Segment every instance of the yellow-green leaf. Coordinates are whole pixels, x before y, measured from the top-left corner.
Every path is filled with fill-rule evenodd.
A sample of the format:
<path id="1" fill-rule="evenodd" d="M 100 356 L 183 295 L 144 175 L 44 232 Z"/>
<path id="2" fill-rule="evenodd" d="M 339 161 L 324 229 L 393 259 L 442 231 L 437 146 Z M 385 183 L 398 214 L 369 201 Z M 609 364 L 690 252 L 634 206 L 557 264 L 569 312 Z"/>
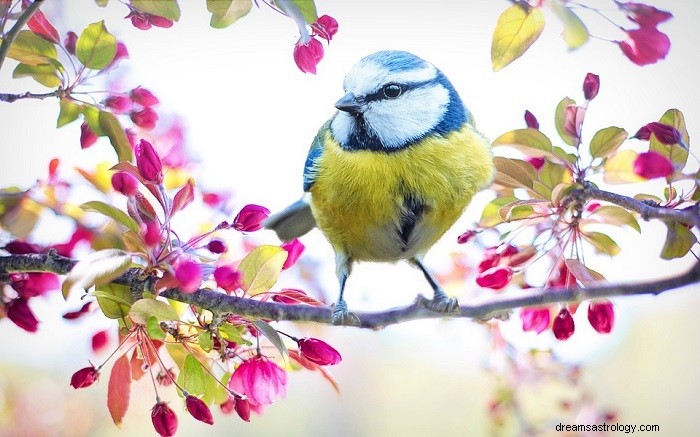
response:
<path id="1" fill-rule="evenodd" d="M 628 138 L 628 133 L 622 128 L 612 126 L 600 130 L 595 133 L 590 143 L 590 153 L 593 158 L 602 157 L 607 157 L 615 153 L 622 144 Z"/>
<path id="2" fill-rule="evenodd" d="M 274 345 L 283 357 L 288 357 L 288 351 L 281 337 L 275 329 L 268 323 L 262 320 L 257 320 L 253 322 L 253 323 L 258 330 Z"/>
<path id="3" fill-rule="evenodd" d="M 81 204 L 80 208 L 86 211 L 90 211 L 97 212 L 111 218 L 134 232 L 139 232 L 139 227 L 138 223 L 124 212 L 113 206 L 100 201 L 92 201 Z"/>
<path id="4" fill-rule="evenodd" d="M 481 218 L 479 222 L 479 227 L 490 227 L 503 222 L 499 212 L 502 207 L 506 205 L 519 200 L 518 198 L 507 196 L 502 196 L 494 199 L 484 207 Z"/>
<path id="5" fill-rule="evenodd" d="M 667 157 L 679 168 L 683 168 L 687 161 L 689 153 L 681 144 L 666 145 L 657 140 L 653 133 L 650 138 L 649 150 L 655 151 Z M 680 132 L 682 140 L 686 147 L 690 147 L 690 141 L 685 122 L 684 117 L 681 111 L 677 109 L 669 109 L 664 113 L 659 122 L 675 127 Z"/>
<path id="6" fill-rule="evenodd" d="M 82 291 L 91 287 L 94 285 L 99 286 L 110 282 L 125 272 L 131 266 L 131 256 L 125 252 L 115 249 L 107 249 L 94 252 L 81 259 L 71 270 L 67 275 L 62 286 L 62 290 L 64 298 L 68 298 L 69 294 Z"/>
<path id="7" fill-rule="evenodd" d="M 86 67 L 96 70 L 100 70 L 106 67 L 113 61 L 116 54 L 116 38 L 105 28 L 104 20 L 89 25 L 85 28 L 78 39 L 76 47 L 76 55 L 80 62 Z"/>
<path id="8" fill-rule="evenodd" d="M 500 70 L 524 54 L 527 50 L 538 38 L 544 29 L 545 19 L 540 9 L 514 4 L 504 11 L 500 16 L 493 34 L 491 52 L 492 66 L 494 71 Z"/>
<path id="9" fill-rule="evenodd" d="M 551 206 L 548 201 L 532 199 L 526 199 L 524 200 L 517 200 L 501 207 L 498 212 L 499 215 L 504 222 L 508 222 L 529 217 L 533 212 L 533 206 L 538 206 L 547 207 Z"/>
<path id="10" fill-rule="evenodd" d="M 106 136 L 100 124 L 100 114 L 101 110 L 95 106 L 87 104 L 80 107 L 82 113 L 91 131 L 97 136 Z"/>
<path id="11" fill-rule="evenodd" d="M 183 367 L 178 378 L 178 382 L 184 390 L 193 395 L 200 395 L 204 394 L 206 387 L 205 374 L 202 366 L 193 354 L 188 354 L 185 359 Z"/>
<path id="12" fill-rule="evenodd" d="M 124 285 L 110 283 L 97 286 L 95 292 L 92 293 L 97 299 L 98 304 L 104 315 L 110 319 L 122 319 L 127 316 L 131 306 L 132 298 L 130 288 Z"/>
<path id="13" fill-rule="evenodd" d="M 603 233 L 597 232 L 582 232 L 581 234 L 583 238 L 591 244 L 595 248 L 597 253 L 608 254 L 606 255 L 614 256 L 618 254 L 621 249 L 614 240 L 607 235 Z"/>
<path id="14" fill-rule="evenodd" d="M 224 28 L 232 24 L 240 18 L 248 14 L 252 7 L 252 0 L 207 0 L 207 9 L 212 15 L 210 22 L 210 26 L 216 28 Z"/>
<path id="15" fill-rule="evenodd" d="M 519 129 L 504 133 L 494 140 L 492 144 L 493 147 L 502 146 L 509 146 L 518 150 L 531 157 L 550 157 L 558 160 L 558 157 L 553 153 L 553 149 L 551 141 L 546 135 L 537 129 L 529 128 Z"/>
<path id="16" fill-rule="evenodd" d="M 299 9 L 304 19 L 307 24 L 311 24 L 315 22 L 318 18 L 315 2 L 312 0 L 288 0 L 292 3 Z"/>
<path id="17" fill-rule="evenodd" d="M 112 113 L 100 110 L 98 119 L 100 126 L 109 139 L 118 156 L 119 161 L 133 161 L 133 150 L 129 142 L 125 132 L 119 121 L 117 119 Z"/>
<path id="18" fill-rule="evenodd" d="M 75 103 L 71 100 L 66 98 L 61 98 L 59 104 L 60 107 L 59 114 L 57 121 L 57 129 L 76 120 L 81 112 L 81 107 Z"/>
<path id="19" fill-rule="evenodd" d="M 514 188 L 526 188 L 531 189 L 533 180 L 537 179 L 537 174 L 533 166 L 526 162 L 521 160 L 502 157 L 494 157 L 494 165 L 496 169 L 496 174 L 494 182 L 505 187 Z"/>
<path id="20" fill-rule="evenodd" d="M 287 252 L 278 246 L 268 245 L 261 245 L 249 253 L 240 263 L 238 269 L 241 273 L 243 277 L 243 288 L 251 296 L 268 291 L 276 282 L 278 276 L 287 257 Z"/>
<path id="21" fill-rule="evenodd" d="M 584 287 L 598 285 L 602 282 L 607 282 L 603 275 L 587 267 L 579 259 L 566 259 L 565 264 L 569 270 Z"/>
<path id="22" fill-rule="evenodd" d="M 166 332 L 161 328 L 160 323 L 157 316 L 152 316 L 148 318 L 146 325 L 146 330 L 150 338 L 158 340 L 164 340 L 167 336 Z"/>
<path id="23" fill-rule="evenodd" d="M 210 352 L 213 348 L 214 344 L 211 332 L 207 331 L 201 331 L 198 336 L 198 344 L 201 349 L 206 352 Z"/>
<path id="24" fill-rule="evenodd" d="M 250 344 L 242 335 L 240 328 L 229 323 L 222 323 L 218 328 L 219 334 L 226 340 L 240 344 Z"/>
<path id="25" fill-rule="evenodd" d="M 131 6 L 142 12 L 148 13 L 169 19 L 173 21 L 177 21 L 180 19 L 181 13 L 177 0 L 131 0 Z"/>
<path id="26" fill-rule="evenodd" d="M 640 182 L 646 180 L 634 173 L 633 164 L 639 154 L 631 150 L 622 150 L 615 154 L 605 162 L 604 167 L 605 171 L 604 176 L 604 182 L 612 184 L 619 184 Z"/>
<path id="27" fill-rule="evenodd" d="M 14 70 L 12 76 L 14 78 L 27 77 L 31 77 L 44 86 L 51 88 L 55 88 L 62 84 L 62 80 L 55 66 L 51 64 L 30 65 L 28 64 L 20 63 Z"/>
<path id="28" fill-rule="evenodd" d="M 568 7 L 562 4 L 557 1 L 549 2 L 549 3 L 553 11 L 561 20 L 564 26 L 562 37 L 571 51 L 578 48 L 588 41 L 589 37 L 589 33 L 586 27 L 579 17 Z"/>
<path id="29" fill-rule="evenodd" d="M 604 205 L 596 209 L 589 217 L 602 223 L 619 226 L 625 225 L 630 227 L 640 233 L 641 233 L 641 229 L 637 220 L 629 211 L 621 207 L 613 205 Z"/>
<path id="30" fill-rule="evenodd" d="M 134 323 L 146 325 L 150 317 L 155 317 L 160 321 L 170 321 L 180 319 L 174 308 L 162 301 L 150 298 L 143 298 L 134 302 L 128 314 Z"/>
<path id="31" fill-rule="evenodd" d="M 560 101 L 555 110 L 555 126 L 558 133 L 561 139 L 567 144 L 571 146 L 573 145 L 573 140 L 570 135 L 568 135 L 564 129 L 564 126 L 566 122 L 566 107 L 571 105 L 575 105 L 576 102 L 568 97 L 566 97 Z"/>
<path id="32" fill-rule="evenodd" d="M 35 66 L 50 63 L 51 60 L 57 60 L 57 50 L 55 45 L 31 31 L 27 30 L 20 31 L 8 50 L 7 57 L 18 61 L 22 63 Z"/>
<path id="33" fill-rule="evenodd" d="M 697 241 L 695 236 L 692 231 L 682 224 L 675 222 L 671 223 L 667 223 L 667 235 L 661 254 L 661 258 L 668 260 L 682 257 L 686 255 Z"/>

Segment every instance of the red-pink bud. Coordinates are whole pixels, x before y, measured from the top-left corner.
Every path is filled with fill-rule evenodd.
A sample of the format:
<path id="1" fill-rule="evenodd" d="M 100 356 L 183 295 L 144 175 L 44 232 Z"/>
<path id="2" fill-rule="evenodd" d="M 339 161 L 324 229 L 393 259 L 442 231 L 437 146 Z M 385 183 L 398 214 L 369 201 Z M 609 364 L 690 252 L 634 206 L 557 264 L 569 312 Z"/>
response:
<path id="1" fill-rule="evenodd" d="M 672 14 L 669 12 L 661 10 L 649 5 L 633 2 L 628 2 L 624 3 L 617 1 L 616 2 L 619 8 L 627 13 L 630 20 L 637 23 L 643 28 L 654 28 L 659 24 L 672 18 Z"/>
<path id="2" fill-rule="evenodd" d="M 79 318 L 86 314 L 88 314 L 91 306 L 92 302 L 86 302 L 80 309 L 76 311 L 72 311 L 68 312 L 63 315 L 63 319 L 68 320 L 74 320 Z"/>
<path id="3" fill-rule="evenodd" d="M 68 53 L 75 55 L 78 36 L 75 32 L 71 31 L 69 31 L 66 36 L 64 40 L 64 45 Z"/>
<path id="4" fill-rule="evenodd" d="M 575 144 L 580 144 L 581 130 L 586 111 L 585 107 L 574 105 L 570 105 L 565 108 L 565 118 L 564 131 L 571 137 Z"/>
<path id="5" fill-rule="evenodd" d="M 242 275 L 231 267 L 226 265 L 216 267 L 214 274 L 214 278 L 218 286 L 228 292 L 234 291 L 241 286 Z"/>
<path id="6" fill-rule="evenodd" d="M 502 289 L 509 283 L 513 275 L 513 269 L 508 266 L 496 266 L 498 267 L 493 267 L 481 273 L 477 276 L 476 281 L 479 286 L 494 289 Z"/>
<path id="7" fill-rule="evenodd" d="M 207 245 L 208 250 L 213 253 L 218 254 L 224 253 L 227 249 L 226 245 L 223 241 L 216 239 L 210 241 Z"/>
<path id="8" fill-rule="evenodd" d="M 111 182 L 114 189 L 119 192 L 127 196 L 133 196 L 138 190 L 138 180 L 130 174 L 124 171 L 120 171 L 113 174 L 111 178 Z"/>
<path id="9" fill-rule="evenodd" d="M 495 266 L 499 263 L 500 259 L 500 254 L 497 253 L 498 247 L 494 246 L 492 247 L 488 247 L 484 252 L 483 258 L 478 267 L 478 272 L 483 272 Z"/>
<path id="10" fill-rule="evenodd" d="M 15 274 L 11 275 L 11 285 L 17 292 L 19 296 L 27 299 L 45 294 L 49 291 L 60 289 L 60 281 L 58 276 L 54 273 L 42 272 L 29 272 L 31 273 Z"/>
<path id="11" fill-rule="evenodd" d="M 588 212 L 594 212 L 602 205 L 598 202 L 591 202 L 587 204 L 586 211 Z"/>
<path id="12" fill-rule="evenodd" d="M 129 18 L 133 26 L 141 30 L 147 30 L 151 28 L 151 25 L 146 16 L 146 15 L 135 10 L 131 10 L 131 12 L 124 18 Z"/>
<path id="13" fill-rule="evenodd" d="M 157 113 L 150 107 L 146 107 L 139 111 L 135 111 L 130 113 L 130 118 L 135 125 L 141 128 L 146 130 L 150 130 L 154 129 L 159 118 Z"/>
<path id="14" fill-rule="evenodd" d="M 614 324 L 614 311 L 612 303 L 608 301 L 603 301 L 599 302 L 590 302 L 588 309 L 588 319 L 591 325 L 598 333 L 605 334 L 610 333 Z"/>
<path id="15" fill-rule="evenodd" d="M 23 240 L 13 240 L 8 243 L 3 249 L 10 253 L 14 255 L 36 253 L 41 253 L 43 249 L 39 246 L 28 242 Z"/>
<path id="16" fill-rule="evenodd" d="M 563 341 L 566 340 L 572 336 L 575 330 L 574 321 L 568 309 L 564 308 L 557 314 L 554 320 L 552 327 L 553 332 L 556 338 Z"/>
<path id="17" fill-rule="evenodd" d="M 145 107 L 149 107 L 158 104 L 159 102 L 158 98 L 151 92 L 147 89 L 140 87 L 140 86 L 131 90 L 130 95 L 132 101 Z"/>
<path id="18" fill-rule="evenodd" d="M 320 17 L 313 23 L 309 26 L 313 29 L 313 34 L 318 36 L 330 42 L 333 36 L 337 33 L 338 29 L 338 22 L 332 17 L 328 15 L 324 15 Z"/>
<path id="19" fill-rule="evenodd" d="M 682 142 L 682 136 L 680 132 L 674 127 L 663 123 L 657 122 L 651 122 L 646 125 L 650 132 L 655 136 L 657 140 L 663 144 L 668 145 L 673 145 Z"/>
<path id="20" fill-rule="evenodd" d="M 212 414 L 209 408 L 204 401 L 192 395 L 188 395 L 185 400 L 187 410 L 194 418 L 202 422 L 212 425 L 214 422 Z"/>
<path id="21" fill-rule="evenodd" d="M 72 375 L 70 384 L 74 389 L 85 388 L 91 385 L 99 379 L 100 374 L 98 369 L 93 366 L 89 366 L 79 370 Z"/>
<path id="22" fill-rule="evenodd" d="M 669 159 L 657 152 L 653 151 L 640 153 L 634 162 L 633 167 L 634 173 L 646 179 L 650 179 L 669 176 L 675 171 L 672 163 Z"/>
<path id="23" fill-rule="evenodd" d="M 169 28 L 173 26 L 173 21 L 169 19 L 157 15 L 149 14 L 145 14 L 146 18 L 151 25 L 162 28 Z"/>
<path id="24" fill-rule="evenodd" d="M 340 362 L 342 358 L 338 351 L 326 343 L 318 339 L 306 337 L 298 340 L 297 342 L 301 355 L 308 360 L 320 365 L 334 365 Z"/>
<path id="25" fill-rule="evenodd" d="M 160 226 L 157 221 L 151 221 L 144 224 L 141 228 L 141 233 L 143 237 L 145 244 L 149 247 L 153 247 L 160 243 L 162 238 L 161 234 L 161 230 Z"/>
<path id="26" fill-rule="evenodd" d="M 584 80 L 583 87 L 584 95 L 585 99 L 589 101 L 594 99 L 597 95 L 599 91 L 600 83 L 599 76 L 595 74 L 588 72 Z"/>
<path id="27" fill-rule="evenodd" d="M 520 315 L 523 331 L 534 331 L 539 334 L 549 327 L 550 321 L 550 312 L 549 308 L 543 307 L 533 307 L 529 308 L 524 308 L 520 310 Z"/>
<path id="28" fill-rule="evenodd" d="M 641 66 L 651 64 L 665 58 L 670 48 L 671 44 L 670 40 L 667 35 L 659 31 L 654 27 L 650 28 L 643 28 L 626 31 L 628 38 L 624 41 L 617 41 L 618 45 L 625 55 L 634 63 Z"/>
<path id="29" fill-rule="evenodd" d="M 107 345 L 109 339 L 108 332 L 105 330 L 97 332 L 93 335 L 91 340 L 92 346 L 93 353 L 97 353 Z"/>
<path id="30" fill-rule="evenodd" d="M 302 72 L 316 74 L 316 68 L 318 64 L 322 59 L 324 54 L 324 50 L 321 42 L 312 37 L 308 42 L 304 44 L 300 40 L 295 46 L 293 54 L 295 63 Z"/>
<path id="31" fill-rule="evenodd" d="M 129 54 L 127 48 L 125 44 L 121 42 L 117 42 L 116 49 L 116 53 L 114 58 L 110 65 L 113 65 L 122 59 L 128 58 Z"/>
<path id="32" fill-rule="evenodd" d="M 167 403 L 159 402 L 153 407 L 151 416 L 153 425 L 158 434 L 164 437 L 170 437 L 176 434 L 178 426 L 178 420 L 174 411 L 168 407 Z"/>
<path id="33" fill-rule="evenodd" d="M 37 332 L 39 323 L 28 304 L 28 300 L 21 297 L 13 300 L 6 304 L 5 310 L 8 318 L 19 327 L 29 332 Z"/>
<path id="34" fill-rule="evenodd" d="M 85 149 L 93 145 L 97 141 L 97 137 L 88 126 L 87 122 L 83 122 L 80 127 L 81 131 L 80 138 L 81 149 Z"/>
<path id="35" fill-rule="evenodd" d="M 242 208 L 233 221 L 233 228 L 239 231 L 246 232 L 250 232 L 258 230 L 262 228 L 262 223 L 269 215 L 270 211 L 265 207 L 253 204 L 248 204 Z"/>
<path id="36" fill-rule="evenodd" d="M 162 164 L 159 156 L 151 144 L 147 141 L 142 139 L 135 149 L 137 167 L 140 175 L 147 181 L 154 184 L 159 184 L 163 182 Z"/>
<path id="37" fill-rule="evenodd" d="M 528 128 L 539 129 L 539 123 L 536 117 L 528 110 L 526 110 L 524 116 L 525 121 Z"/>
<path id="38" fill-rule="evenodd" d="M 647 125 L 643 126 L 642 126 L 632 138 L 634 138 L 647 141 L 650 139 L 651 135 L 651 131 Z"/>
<path id="39" fill-rule="evenodd" d="M 293 241 L 286 242 L 281 245 L 281 248 L 285 250 L 288 254 L 287 258 L 284 263 L 282 268 L 283 270 L 287 269 L 295 264 L 303 252 L 306 247 L 297 239 L 291 240 Z"/>
<path id="40" fill-rule="evenodd" d="M 458 236 L 457 241 L 458 244 L 464 244 L 472 240 L 478 233 L 477 231 L 473 230 L 468 230 Z"/>
<path id="41" fill-rule="evenodd" d="M 120 114 L 128 112 L 131 109 L 132 103 L 130 98 L 126 96 L 120 95 L 114 95 L 107 97 L 104 102 L 105 106 L 111 109 L 115 113 Z"/>
<path id="42" fill-rule="evenodd" d="M 530 163 L 536 170 L 540 170 L 543 166 L 545 162 L 545 158 L 543 157 L 529 157 L 526 159 L 528 163 Z"/>
<path id="43" fill-rule="evenodd" d="M 245 398 L 241 397 L 235 397 L 234 402 L 234 407 L 236 412 L 243 421 L 250 422 L 250 405 L 249 401 Z"/>
<path id="44" fill-rule="evenodd" d="M 175 268 L 175 277 L 179 283 L 180 290 L 185 293 L 192 293 L 197 291 L 202 281 L 202 268 L 200 264 L 190 260 L 185 260 L 180 262 L 179 262 Z"/>

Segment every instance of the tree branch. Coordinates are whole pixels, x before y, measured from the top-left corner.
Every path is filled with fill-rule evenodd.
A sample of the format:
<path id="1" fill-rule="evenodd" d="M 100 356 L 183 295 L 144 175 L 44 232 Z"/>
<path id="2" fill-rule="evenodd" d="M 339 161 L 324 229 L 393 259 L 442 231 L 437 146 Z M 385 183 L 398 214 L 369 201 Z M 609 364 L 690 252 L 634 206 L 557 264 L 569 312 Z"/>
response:
<path id="1" fill-rule="evenodd" d="M 8 33 L 5 36 L 0 44 L 0 69 L 1 69 L 10 47 L 21 30 L 27 22 L 39 8 L 43 2 L 43 0 L 36 0 L 30 4 L 24 12 L 20 16 Z"/>
<path id="2" fill-rule="evenodd" d="M 19 94 L 4 93 L 0 93 L 0 101 L 11 103 L 17 101 L 15 100 L 30 98 L 44 100 L 42 99 L 53 97 L 59 97 L 64 91 L 60 88 L 59 88 L 51 92 L 43 93 L 35 93 L 27 92 Z"/>

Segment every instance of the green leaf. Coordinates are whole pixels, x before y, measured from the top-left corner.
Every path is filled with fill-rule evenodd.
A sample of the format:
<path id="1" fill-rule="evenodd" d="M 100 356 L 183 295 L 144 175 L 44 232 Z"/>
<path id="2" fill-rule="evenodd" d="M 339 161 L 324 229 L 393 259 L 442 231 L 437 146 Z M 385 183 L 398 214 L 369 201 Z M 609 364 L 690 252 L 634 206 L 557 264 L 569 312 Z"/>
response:
<path id="1" fill-rule="evenodd" d="M 132 300 L 130 288 L 124 285 L 110 283 L 101 285 L 96 287 L 96 291 L 91 294 L 97 298 L 98 304 L 105 316 L 110 319 L 124 319 L 128 314 Z"/>
<path id="2" fill-rule="evenodd" d="M 650 138 L 649 150 L 655 151 L 670 159 L 678 168 L 682 169 L 686 165 L 689 154 L 688 150 L 679 144 L 667 145 L 663 144 L 657 140 L 653 133 Z M 669 109 L 664 113 L 659 122 L 675 127 L 680 133 L 684 144 L 690 148 L 690 141 L 685 122 L 684 117 L 681 111 L 677 109 Z"/>
<path id="3" fill-rule="evenodd" d="M 59 102 L 60 109 L 59 114 L 57 121 L 57 129 L 76 120 L 81 112 L 81 107 L 75 103 L 71 100 L 66 98 L 61 98 Z"/>
<path id="4" fill-rule="evenodd" d="M 63 296 L 66 298 L 72 293 L 83 291 L 91 287 L 106 284 L 123 274 L 131 266 L 131 256 L 125 252 L 115 249 L 107 249 L 94 252 L 81 259 L 70 271 L 64 280 L 62 287 Z"/>
<path id="5" fill-rule="evenodd" d="M 123 225 L 134 232 L 139 232 L 139 226 L 137 222 L 120 209 L 106 203 L 99 201 L 91 201 L 81 204 L 80 208 L 87 211 L 97 212 L 110 218 Z"/>
<path id="6" fill-rule="evenodd" d="M 493 34 L 491 52 L 492 67 L 494 71 L 499 71 L 524 54 L 528 49 L 538 38 L 544 29 L 545 20 L 540 8 L 527 7 L 520 4 L 514 4 L 504 11 L 500 16 Z"/>
<path id="7" fill-rule="evenodd" d="M 87 104 L 81 106 L 81 111 L 91 131 L 97 136 L 106 136 L 100 124 L 100 109 L 92 105 Z"/>
<path id="8" fill-rule="evenodd" d="M 164 340 L 167 336 L 166 332 L 161 328 L 159 320 L 157 316 L 152 316 L 148 318 L 146 325 L 146 330 L 150 338 L 158 340 Z"/>
<path id="9" fill-rule="evenodd" d="M 253 322 L 253 323 L 258 330 L 274 345 L 283 357 L 288 357 L 288 352 L 287 348 L 282 339 L 276 330 L 268 323 L 262 320 L 257 320 Z"/>
<path id="10" fill-rule="evenodd" d="M 132 377 L 130 362 L 126 354 L 122 354 L 115 362 L 110 373 L 107 396 L 108 409 L 115 425 L 120 426 L 129 406 L 130 398 L 130 392 Z"/>
<path id="11" fill-rule="evenodd" d="M 621 150 L 605 161 L 604 168 L 604 180 L 606 183 L 615 184 L 632 183 L 644 181 L 646 180 L 637 175 L 634 171 L 633 164 L 639 154 L 631 150 Z"/>
<path id="12" fill-rule="evenodd" d="M 188 354 L 184 361 L 184 365 L 179 376 L 178 381 L 184 390 L 193 395 L 203 395 L 206 387 L 205 374 L 201 364 L 192 354 Z"/>
<path id="13" fill-rule="evenodd" d="M 133 150 L 129 142 L 123 127 L 112 113 L 104 111 L 99 111 L 99 123 L 102 130 L 106 134 L 117 154 L 119 161 L 133 161 Z"/>
<path id="14" fill-rule="evenodd" d="M 564 127 L 566 120 L 566 107 L 574 104 L 575 106 L 576 102 L 568 97 L 566 97 L 560 101 L 555 110 L 555 126 L 558 133 L 561 139 L 568 145 L 573 146 L 573 139 L 568 135 L 564 129 Z"/>
<path id="15" fill-rule="evenodd" d="M 14 78 L 27 77 L 31 77 L 44 86 L 51 88 L 55 88 L 61 85 L 62 80 L 58 71 L 54 64 L 49 64 L 32 65 L 21 63 L 14 69 L 12 76 Z"/>
<path id="16" fill-rule="evenodd" d="M 85 67 L 97 70 L 103 69 L 109 65 L 113 61 L 116 54 L 116 38 L 105 28 L 104 21 L 105 20 L 88 25 L 83 31 L 78 39 L 76 47 L 76 55 L 79 60 Z"/>
<path id="17" fill-rule="evenodd" d="M 598 285 L 602 282 L 607 282 L 605 278 L 599 273 L 587 267 L 579 259 L 566 259 L 565 264 L 569 270 L 584 287 Z"/>
<path id="18" fill-rule="evenodd" d="M 209 373 L 205 373 L 205 392 L 201 399 L 208 405 L 224 403 L 228 398 L 228 393 L 225 387 L 227 383 L 222 379 L 221 384 L 213 377 Z M 223 376 L 230 378 L 230 373 L 228 373 Z"/>
<path id="19" fill-rule="evenodd" d="M 36 66 L 49 63 L 53 60 L 57 60 L 57 50 L 54 44 L 29 30 L 20 31 L 7 52 L 7 57 L 18 61 L 25 64 Z"/>
<path id="20" fill-rule="evenodd" d="M 240 344 L 251 344 L 243 338 L 241 331 L 242 328 L 240 328 L 229 323 L 222 323 L 218 328 L 219 334 L 226 340 L 234 342 Z"/>
<path id="21" fill-rule="evenodd" d="M 150 298 L 143 298 L 134 302 L 128 314 L 134 323 L 146 325 L 151 317 L 155 317 L 160 321 L 169 321 L 178 320 L 179 316 L 173 307 L 162 301 Z"/>
<path id="22" fill-rule="evenodd" d="M 628 137 L 628 133 L 622 128 L 612 126 L 600 130 L 595 133 L 590 143 L 590 153 L 593 158 L 601 158 L 608 157 L 615 153 L 622 144 Z"/>
<path id="23" fill-rule="evenodd" d="M 142 12 L 148 13 L 169 19 L 176 22 L 180 19 L 181 13 L 177 0 L 131 0 L 131 6 Z"/>
<path id="24" fill-rule="evenodd" d="M 586 240 L 595 248 L 597 253 L 608 254 L 606 255 L 614 256 L 618 254 L 621 249 L 614 240 L 607 235 L 603 233 L 597 232 L 589 232 L 583 233 L 582 231 L 581 236 Z"/>
<path id="25" fill-rule="evenodd" d="M 498 213 L 502 220 L 507 223 L 508 222 L 529 217 L 533 212 L 533 206 L 542 206 L 546 207 L 551 206 L 548 201 L 532 199 L 527 199 L 523 200 L 516 200 L 505 205 L 499 209 Z"/>
<path id="26" fill-rule="evenodd" d="M 107 5 L 109 0 L 95 0 L 96 5 L 103 8 Z"/>
<path id="27" fill-rule="evenodd" d="M 688 253 L 697 240 L 692 231 L 682 224 L 675 222 L 671 223 L 666 223 L 667 227 L 667 235 L 661 254 L 661 258 L 667 260 L 684 257 Z"/>
<path id="28" fill-rule="evenodd" d="M 201 349 L 208 353 L 213 349 L 214 344 L 211 332 L 207 331 L 201 331 L 198 336 L 198 344 Z"/>
<path id="29" fill-rule="evenodd" d="M 207 0 L 207 9 L 212 15 L 210 22 L 210 26 L 214 28 L 224 28 L 232 24 L 240 18 L 248 14 L 252 7 L 252 0 Z"/>
<path id="30" fill-rule="evenodd" d="M 278 246 L 268 245 L 261 245 L 249 253 L 240 263 L 238 269 L 241 273 L 243 278 L 243 288 L 251 296 L 268 291 L 276 282 L 278 276 L 287 257 L 287 252 Z"/>
<path id="31" fill-rule="evenodd" d="M 502 196 L 496 198 L 487 204 L 483 209 L 481 218 L 479 222 L 479 227 L 490 227 L 503 222 L 499 212 L 502 207 L 506 205 L 519 200 L 518 198 L 507 196 Z"/>
<path id="32" fill-rule="evenodd" d="M 508 132 L 501 135 L 493 141 L 492 146 L 509 146 L 518 150 L 531 157 L 541 157 L 545 156 L 549 157 L 558 158 L 553 154 L 551 140 L 543 133 L 537 129 L 529 128 L 519 129 Z"/>
<path id="33" fill-rule="evenodd" d="M 550 198 L 551 192 L 558 184 L 566 182 L 564 179 L 568 176 L 566 167 L 552 163 L 546 160 L 539 171 L 539 181 L 543 184 L 550 190 L 547 198 Z"/>
<path id="34" fill-rule="evenodd" d="M 521 160 L 501 157 L 494 157 L 493 162 L 496 169 L 496 174 L 494 179 L 494 183 L 509 188 L 526 188 L 533 197 L 540 197 L 542 196 L 533 189 L 533 181 L 538 179 L 537 173 L 534 167 L 527 162 Z"/>
<path id="35" fill-rule="evenodd" d="M 318 18 L 315 2 L 312 0 L 290 0 L 300 11 L 304 19 L 307 24 L 311 24 L 315 22 Z"/>
<path id="36" fill-rule="evenodd" d="M 590 218 L 596 219 L 602 223 L 619 226 L 628 226 L 640 233 L 641 233 L 641 229 L 637 220 L 629 211 L 621 207 L 613 205 L 605 205 L 598 208 L 591 214 Z"/>
<path id="37" fill-rule="evenodd" d="M 586 27 L 579 17 L 568 7 L 556 1 L 549 3 L 553 11 L 561 20 L 564 26 L 562 37 L 568 46 L 570 50 L 574 50 L 578 48 L 588 41 L 589 37 L 589 33 Z"/>

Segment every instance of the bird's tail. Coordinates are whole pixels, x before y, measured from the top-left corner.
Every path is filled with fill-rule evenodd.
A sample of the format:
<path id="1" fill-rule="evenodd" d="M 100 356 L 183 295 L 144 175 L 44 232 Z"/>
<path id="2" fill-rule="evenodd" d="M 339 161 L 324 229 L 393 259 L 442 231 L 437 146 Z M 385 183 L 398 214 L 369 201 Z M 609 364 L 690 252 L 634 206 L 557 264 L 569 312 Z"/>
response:
<path id="1" fill-rule="evenodd" d="M 269 217 L 263 224 L 264 228 L 274 230 L 281 241 L 288 241 L 306 234 L 316 226 L 315 220 L 312 214 L 310 205 L 308 199 L 304 197 L 283 210 Z"/>

